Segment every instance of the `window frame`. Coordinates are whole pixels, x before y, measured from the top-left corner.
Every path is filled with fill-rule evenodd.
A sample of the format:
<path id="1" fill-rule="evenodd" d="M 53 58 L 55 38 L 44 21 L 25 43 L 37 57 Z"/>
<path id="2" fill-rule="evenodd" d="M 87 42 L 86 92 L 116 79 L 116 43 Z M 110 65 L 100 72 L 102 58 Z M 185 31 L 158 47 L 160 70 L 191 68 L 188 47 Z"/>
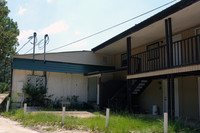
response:
<path id="1" fill-rule="evenodd" d="M 197 30 L 200 30 L 200 27 L 198 27 L 194 29 L 195 31 L 195 35 L 196 35 L 200 35 L 200 33 L 198 34 L 197 34 Z"/>
<path id="2" fill-rule="evenodd" d="M 157 49 L 157 53 L 155 55 L 154 53 L 154 49 L 158 48 L 160 45 L 159 41 L 154 43 L 153 43 L 146 46 L 147 52 L 147 61 L 151 61 L 154 60 L 159 59 L 159 49 Z M 156 47 L 154 46 L 157 45 Z M 152 47 L 154 48 L 149 48 Z"/>
<path id="3" fill-rule="evenodd" d="M 123 53 L 122 55 L 121 53 L 121 67 L 126 67 L 127 65 L 127 57 L 127 53 Z M 126 56 L 126 57 L 124 57 L 122 56 Z M 122 62 L 126 61 L 125 62 L 125 63 Z"/>

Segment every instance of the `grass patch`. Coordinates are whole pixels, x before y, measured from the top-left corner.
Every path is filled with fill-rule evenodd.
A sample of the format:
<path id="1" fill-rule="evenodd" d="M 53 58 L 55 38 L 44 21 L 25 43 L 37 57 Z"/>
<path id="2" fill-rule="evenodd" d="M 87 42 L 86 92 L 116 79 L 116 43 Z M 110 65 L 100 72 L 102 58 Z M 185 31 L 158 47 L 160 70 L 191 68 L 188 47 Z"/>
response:
<path id="1" fill-rule="evenodd" d="M 47 126 L 46 130 L 50 130 L 54 129 L 54 126 L 61 128 L 64 128 L 70 130 L 74 129 L 81 130 L 86 130 L 94 132 L 119 133 L 128 133 L 133 131 L 135 132 L 162 133 L 164 129 L 163 128 L 163 119 L 150 116 L 139 115 L 135 115 L 127 113 L 111 113 L 108 128 L 105 128 L 105 117 L 102 117 L 102 113 L 96 112 L 95 111 L 96 117 L 85 118 L 81 118 L 73 117 L 66 116 L 65 120 L 65 124 L 61 127 L 61 119 L 62 119 L 60 115 L 43 113 L 29 113 L 25 116 L 24 117 L 23 110 L 15 110 L 17 111 L 12 111 L 7 113 L 5 112 L 0 115 L 4 116 L 9 117 L 12 119 L 17 120 L 21 122 L 26 126 L 33 126 L 38 125 Z M 169 125 L 169 133 L 181 132 L 182 133 L 196 133 L 200 131 L 199 129 L 190 128 L 187 126 L 178 122 L 171 122 L 170 120 Z M 48 127 L 51 126 L 50 128 Z"/>

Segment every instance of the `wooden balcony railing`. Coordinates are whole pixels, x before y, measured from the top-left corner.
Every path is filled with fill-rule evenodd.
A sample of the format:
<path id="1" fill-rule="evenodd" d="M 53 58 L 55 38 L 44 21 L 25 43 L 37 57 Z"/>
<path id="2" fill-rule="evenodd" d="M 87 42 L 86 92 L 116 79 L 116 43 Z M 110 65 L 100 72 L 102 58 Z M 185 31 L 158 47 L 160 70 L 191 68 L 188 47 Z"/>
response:
<path id="1" fill-rule="evenodd" d="M 139 53 L 131 56 L 131 74 L 141 73 L 146 72 L 158 70 L 171 68 L 176 67 L 185 66 L 195 64 L 199 64 L 200 62 L 200 35 L 196 35 L 185 39 L 174 42 L 173 42 L 171 50 L 172 50 L 171 53 L 172 57 L 170 61 L 170 58 L 168 63 L 168 50 L 167 45 L 163 45 L 156 48 Z M 169 62 L 171 62 L 171 65 L 169 65 Z"/>

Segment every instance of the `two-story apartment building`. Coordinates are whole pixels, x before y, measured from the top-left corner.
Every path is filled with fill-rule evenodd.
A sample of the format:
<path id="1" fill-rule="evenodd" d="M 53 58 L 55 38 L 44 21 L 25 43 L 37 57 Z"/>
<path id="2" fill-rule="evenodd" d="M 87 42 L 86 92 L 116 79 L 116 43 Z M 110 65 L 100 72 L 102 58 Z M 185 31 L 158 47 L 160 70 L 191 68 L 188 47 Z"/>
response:
<path id="1" fill-rule="evenodd" d="M 171 117 L 181 117 L 195 119 L 200 118 L 200 78 L 199 74 L 200 66 L 200 21 L 199 17 L 200 11 L 200 0 L 183 0 L 140 23 L 110 39 L 98 46 L 92 49 L 95 53 L 102 54 L 108 54 L 114 56 L 115 60 L 115 68 L 122 69 L 127 58 L 127 103 L 130 110 L 143 112 L 145 113 L 152 112 L 152 106 L 157 105 L 159 113 L 168 112 Z M 124 74 L 122 70 L 121 75 Z"/>
<path id="2" fill-rule="evenodd" d="M 38 54 L 34 60 L 31 59 L 33 55 L 21 55 L 13 57 L 12 78 L 12 97 L 13 101 L 20 101 L 21 88 L 29 75 L 36 75 L 46 77 L 47 85 L 50 94 L 54 94 L 55 97 L 64 97 L 72 95 L 78 95 L 83 102 L 94 101 L 102 107 L 106 106 L 124 108 L 128 107 L 131 110 L 135 112 L 152 113 L 152 106 L 155 105 L 158 107 L 158 113 L 168 112 L 171 117 L 175 117 L 196 119 L 200 118 L 200 29 L 200 21 L 199 17 L 200 11 L 200 0 L 181 0 L 181 1 L 123 32 L 92 49 L 92 51 L 83 52 L 49 53 L 44 63 L 42 55 Z"/>

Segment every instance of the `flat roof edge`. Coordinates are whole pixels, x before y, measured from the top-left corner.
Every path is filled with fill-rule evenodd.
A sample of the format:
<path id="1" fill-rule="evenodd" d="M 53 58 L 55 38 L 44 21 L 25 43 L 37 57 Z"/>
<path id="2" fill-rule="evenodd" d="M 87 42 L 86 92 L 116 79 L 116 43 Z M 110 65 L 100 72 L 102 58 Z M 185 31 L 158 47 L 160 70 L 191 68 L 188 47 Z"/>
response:
<path id="1" fill-rule="evenodd" d="M 199 1 L 200 1 L 200 0 L 181 0 L 181 1 L 165 9 L 149 18 L 132 27 L 125 31 L 117 35 L 101 44 L 93 48 L 92 49 L 93 52 L 95 52 L 115 42 L 127 36 L 144 28 L 156 22 L 165 18 L 170 15 L 175 13 L 193 4 Z"/>

